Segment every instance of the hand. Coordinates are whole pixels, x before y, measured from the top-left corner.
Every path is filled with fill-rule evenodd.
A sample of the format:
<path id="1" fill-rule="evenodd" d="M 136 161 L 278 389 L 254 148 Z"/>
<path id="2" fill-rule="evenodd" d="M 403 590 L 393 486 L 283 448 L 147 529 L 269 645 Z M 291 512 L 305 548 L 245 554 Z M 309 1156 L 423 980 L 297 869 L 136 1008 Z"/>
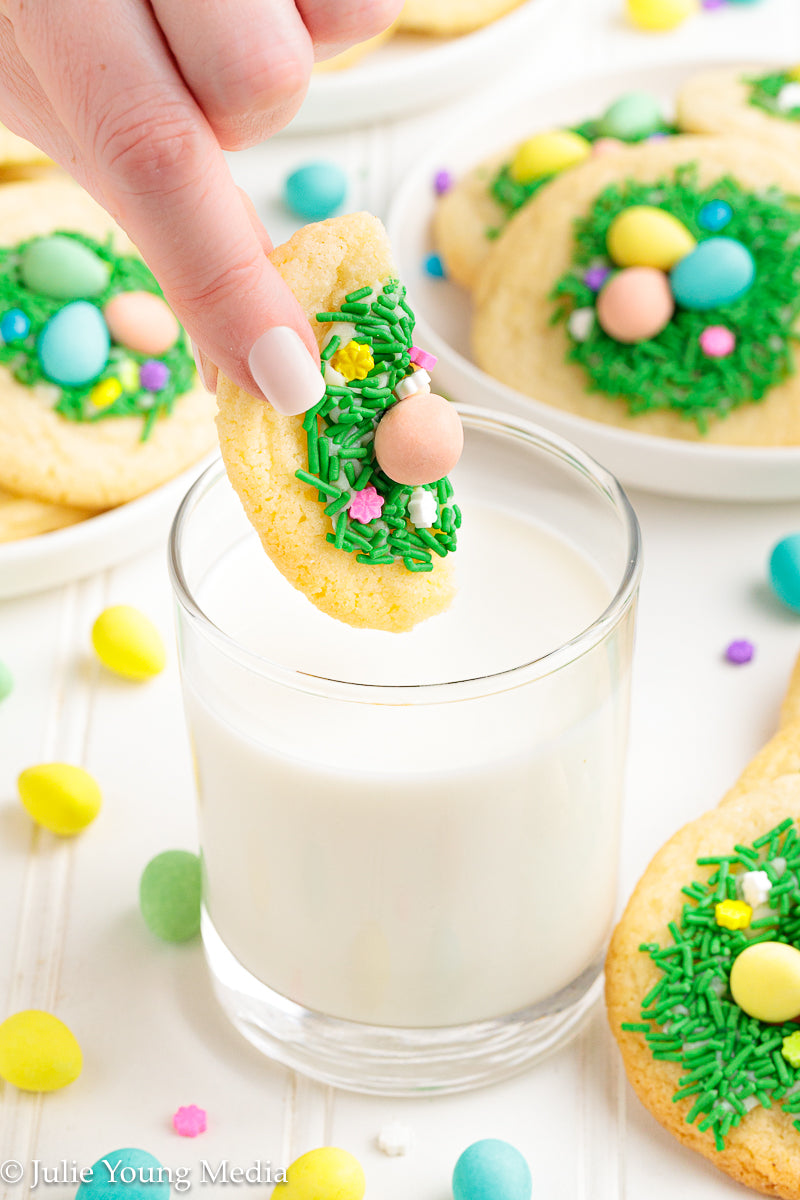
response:
<path id="1" fill-rule="evenodd" d="M 302 309 L 266 257 L 272 245 L 251 204 L 233 184 L 222 150 L 243 148 L 267 138 L 291 120 L 305 95 L 314 58 L 329 56 L 386 28 L 402 6 L 400 0 L 112 0 L 5 0 L 0 3 L 0 119 L 67 169 L 114 217 L 140 249 L 181 322 L 201 349 L 207 384 L 216 384 L 216 365 L 251 394 L 265 396 L 280 412 L 302 412 L 322 397 L 317 344 Z"/>

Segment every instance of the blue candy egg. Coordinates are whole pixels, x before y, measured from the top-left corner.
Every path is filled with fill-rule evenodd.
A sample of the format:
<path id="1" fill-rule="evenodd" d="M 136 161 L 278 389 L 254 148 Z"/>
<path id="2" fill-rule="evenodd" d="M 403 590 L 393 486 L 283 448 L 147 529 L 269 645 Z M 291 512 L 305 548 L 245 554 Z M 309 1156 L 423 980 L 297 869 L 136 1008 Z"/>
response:
<path id="1" fill-rule="evenodd" d="M 769 561 L 769 575 L 771 586 L 779 598 L 789 607 L 800 613 L 800 533 L 788 536 L 776 544 L 771 553 Z"/>
<path id="2" fill-rule="evenodd" d="M 484 1139 L 469 1146 L 459 1157 L 454 1170 L 452 1184 L 454 1200 L 530 1200 L 532 1192 L 532 1179 L 530 1170 L 524 1157 L 517 1149 L 508 1143 L 497 1139 Z"/>
<path id="3" fill-rule="evenodd" d="M 297 215 L 312 221 L 322 220 L 332 215 L 344 202 L 347 190 L 347 178 L 344 172 L 336 163 L 317 161 L 308 164 L 294 171 L 285 181 L 284 192 L 285 201 L 289 209 Z"/>
<path id="4" fill-rule="evenodd" d="M 698 215 L 698 222 L 701 228 L 714 233 L 718 232 L 727 226 L 732 219 L 733 211 L 730 205 L 722 200 L 715 199 L 703 205 Z"/>
<path id="5" fill-rule="evenodd" d="M 87 383 L 99 376 L 107 362 L 110 345 L 110 337 L 107 325 L 99 309 L 87 301 L 76 301 L 61 308 L 47 323 L 39 336 L 37 351 L 43 373 L 53 382 L 66 386 L 79 386 Z"/>
<path id="6" fill-rule="evenodd" d="M 156 1158 L 147 1152 L 136 1148 L 126 1148 L 110 1152 L 93 1164 L 90 1176 L 80 1184 L 74 1200 L 169 1200 L 170 1186 L 168 1171 Z"/>
<path id="7" fill-rule="evenodd" d="M 737 300 L 749 290 L 755 278 L 755 262 L 749 249 L 737 240 L 725 237 L 713 237 L 699 243 L 693 251 L 677 263 L 669 277 L 674 297 L 678 305 L 688 309 L 701 311 L 719 307 Z"/>
<path id="8" fill-rule="evenodd" d="M 7 345 L 27 338 L 30 328 L 30 321 L 26 314 L 20 309 L 10 309 L 4 313 L 0 321 L 0 337 Z"/>

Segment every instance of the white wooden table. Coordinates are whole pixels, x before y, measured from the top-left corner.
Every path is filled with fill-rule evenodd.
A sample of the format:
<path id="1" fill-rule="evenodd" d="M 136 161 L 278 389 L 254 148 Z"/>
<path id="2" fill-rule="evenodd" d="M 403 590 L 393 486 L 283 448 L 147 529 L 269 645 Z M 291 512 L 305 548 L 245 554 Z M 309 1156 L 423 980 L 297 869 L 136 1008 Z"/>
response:
<path id="1" fill-rule="evenodd" d="M 696 1200 L 731 1200 L 742 1192 L 702 1160 L 677 1146 L 641 1108 L 627 1086 L 601 1010 L 576 1042 L 516 1080 L 466 1096 L 408 1101 L 362 1098 L 317 1085 L 264 1060 L 229 1027 L 210 994 L 199 944 L 177 947 L 156 942 L 143 927 L 137 908 L 138 878 L 147 860 L 163 848 L 196 846 L 193 786 L 174 649 L 164 675 L 141 687 L 111 677 L 91 658 L 88 634 L 94 617 L 109 602 L 130 602 L 151 614 L 171 642 L 171 603 L 163 547 L 98 577 L 0 605 L 0 654 L 16 675 L 16 690 L 0 708 L 0 1017 L 29 1006 L 57 1011 L 82 1041 L 86 1068 L 76 1085 L 42 1098 L 0 1085 L 0 1161 L 20 1160 L 27 1179 L 0 1194 L 67 1200 L 75 1186 L 53 1185 L 29 1192 L 31 1160 L 86 1166 L 118 1146 L 141 1146 L 172 1167 L 191 1169 L 192 1191 L 211 1196 L 237 1194 L 235 1185 L 203 1184 L 201 1160 L 247 1167 L 258 1161 L 283 1166 L 310 1148 L 335 1142 L 358 1155 L 368 1173 L 368 1200 L 447 1200 L 453 1163 L 469 1142 L 489 1135 L 510 1140 L 528 1156 L 541 1200 L 672 1200 L 683 1192 Z M 773 541 L 800 528 L 800 505 L 741 506 L 673 501 L 635 494 L 646 556 L 637 651 L 629 783 L 623 846 L 621 895 L 626 896 L 651 854 L 677 826 L 713 804 L 772 730 L 800 637 L 800 619 L 778 605 L 765 585 L 765 561 Z M 665 38 L 641 35 L 624 28 L 618 0 L 578 0 L 547 45 L 526 47 L 526 73 L 536 71 L 544 87 L 573 78 L 593 111 L 586 73 L 682 58 L 800 58 L 800 7 L 795 0 L 769 0 L 700 18 Z M 320 155 L 339 157 L 352 179 L 351 205 L 384 213 L 393 189 L 418 148 L 455 125 L 458 106 L 402 122 L 334 135 L 282 138 L 239 158 L 234 170 L 251 189 L 276 242 L 292 229 L 278 202 L 282 178 L 293 166 Z M 106 798 L 102 815 L 83 837 L 66 842 L 34 829 L 16 799 L 15 776 L 27 766 L 52 759 L 84 764 L 100 781 Z M 405 1158 L 386 1158 L 375 1146 L 379 1130 L 393 1117 L 414 1129 L 415 1145 Z M 195 1141 L 176 1137 L 170 1116 L 180 1104 L 199 1104 L 209 1112 L 209 1132 Z M 755 661 L 737 669 L 723 661 L 724 647 L 737 636 L 756 643 Z M 240 1185 L 255 1198 L 269 1195 L 265 1185 Z"/>

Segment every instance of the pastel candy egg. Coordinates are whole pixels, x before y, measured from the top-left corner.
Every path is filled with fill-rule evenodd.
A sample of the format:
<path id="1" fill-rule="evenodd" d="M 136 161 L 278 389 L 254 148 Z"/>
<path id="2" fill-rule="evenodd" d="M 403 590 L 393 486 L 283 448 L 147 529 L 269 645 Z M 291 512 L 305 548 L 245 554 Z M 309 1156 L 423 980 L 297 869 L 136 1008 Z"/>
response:
<path id="1" fill-rule="evenodd" d="M 697 11 L 697 0 L 626 0 L 627 13 L 632 23 L 641 29 L 656 32 L 672 30 Z"/>
<path id="2" fill-rule="evenodd" d="M 668 212 L 651 206 L 631 206 L 619 213 L 610 224 L 607 234 L 607 247 L 612 260 L 621 267 L 644 266 L 668 270 L 690 253 L 696 245 L 696 240 L 682 222 Z"/>
<path id="3" fill-rule="evenodd" d="M 102 795 L 96 780 L 83 769 L 67 763 L 47 763 L 25 769 L 18 777 L 18 790 L 22 804 L 35 822 L 60 836 L 73 836 L 85 828 L 95 819 L 101 808 Z"/>
<path id="4" fill-rule="evenodd" d="M 794 534 L 784 538 L 775 545 L 771 553 L 768 567 L 771 586 L 780 600 L 793 610 L 800 612 L 800 534 Z"/>
<path id="5" fill-rule="evenodd" d="M 62 1088 L 77 1079 L 82 1069 L 82 1054 L 79 1044 L 67 1026 L 52 1014 L 38 1010 L 26 1010 L 13 1015 L 0 1024 L 0 1078 L 22 1090 L 36 1092 L 48 1092 Z"/>
<path id="6" fill-rule="evenodd" d="M 530 1200 L 532 1193 L 532 1176 L 526 1160 L 518 1150 L 507 1142 L 497 1139 L 484 1139 L 469 1146 L 459 1157 L 453 1173 L 452 1186 L 454 1200 Z"/>
<path id="7" fill-rule="evenodd" d="M 106 1153 L 94 1163 L 75 1194 L 75 1200 L 169 1200 L 171 1189 L 168 1170 L 154 1156 L 138 1148 L 123 1148 Z"/>
<path id="8" fill-rule="evenodd" d="M 526 183 L 541 177 L 557 173 L 575 165 L 589 157 L 591 150 L 591 145 L 587 139 L 578 134 L 568 130 L 555 130 L 535 135 L 525 141 L 517 150 L 509 167 L 510 178 L 520 183 Z"/>
<path id="9" fill-rule="evenodd" d="M 592 155 L 598 157 L 618 152 L 625 147 L 625 143 L 618 138 L 610 137 L 599 137 L 592 145 Z"/>
<path id="10" fill-rule="evenodd" d="M 414 486 L 435 482 L 447 475 L 459 460 L 463 447 L 463 428 L 455 407 L 441 396 L 428 392 L 408 396 L 391 407 L 377 425 L 374 442 L 374 453 L 379 466 L 388 477 L 398 483 Z"/>
<path id="11" fill-rule="evenodd" d="M 103 314 L 114 341 L 130 350 L 144 355 L 159 356 L 171 348 L 177 339 L 179 332 L 179 326 L 176 318 L 162 297 L 146 291 L 122 292 L 110 300 L 103 308 Z"/>
<path id="12" fill-rule="evenodd" d="M 103 664 L 112 671 L 126 678 L 138 681 L 153 677 L 163 669 L 166 659 L 164 645 L 158 630 L 146 616 L 134 607 L 126 605 L 116 605 L 105 609 L 98 617 L 93 625 L 91 637 L 94 649 Z"/>
<path id="13" fill-rule="evenodd" d="M 317 161 L 302 166 L 289 175 L 284 184 L 284 197 L 288 208 L 297 215 L 312 221 L 322 220 L 332 215 L 344 202 L 347 191 L 347 178 L 344 171 L 335 162 Z"/>
<path id="14" fill-rule="evenodd" d="M 323 1147 L 304 1154 L 291 1164 L 286 1173 L 286 1182 L 278 1184 L 272 1192 L 271 1200 L 363 1200 L 366 1189 L 366 1181 L 362 1167 L 354 1156 L 336 1147 Z"/>
<path id="15" fill-rule="evenodd" d="M 110 275 L 110 266 L 92 250 L 80 241 L 62 234 L 56 234 L 33 241 L 20 255 L 19 268 L 22 281 L 29 290 L 54 298 L 67 300 L 97 296 L 108 286 Z"/>
<path id="16" fill-rule="evenodd" d="M 662 126 L 662 116 L 660 104 L 649 92 L 631 92 L 622 96 L 608 107 L 598 123 L 598 132 L 607 138 L 619 139 L 625 142 L 641 140 L 660 130 Z"/>
<path id="17" fill-rule="evenodd" d="M 715 199 L 706 203 L 702 206 L 698 215 L 698 223 L 704 229 L 710 232 L 718 232 L 729 224 L 733 215 L 733 211 L 730 205 L 725 200 Z"/>
<path id="18" fill-rule="evenodd" d="M 724 237 L 712 237 L 702 242 L 673 268 L 671 275 L 671 286 L 676 303 L 687 309 L 704 311 L 731 303 L 745 294 L 753 284 L 756 272 L 755 262 L 749 249 L 736 239 Z"/>
<path id="19" fill-rule="evenodd" d="M 202 881 L 200 860 L 197 855 L 181 850 L 170 850 L 159 854 L 148 863 L 141 877 L 139 895 L 141 912 L 146 925 L 157 937 L 169 942 L 182 942 L 192 939 L 200 930 Z"/>
<path id="20" fill-rule="evenodd" d="M 800 950 L 782 942 L 763 942 L 748 947 L 735 959 L 730 976 L 730 990 L 736 1004 L 750 1016 L 766 1022 L 779 1023 L 791 1020 L 800 1014 Z"/>
<path id="21" fill-rule="evenodd" d="M 81 300 L 72 302 L 61 309 L 47 322 L 39 337 L 37 351 L 43 373 L 53 382 L 66 386 L 79 386 L 95 379 L 104 369 L 108 357 L 110 342 L 108 329 L 100 312 L 93 304 Z"/>
<path id="22" fill-rule="evenodd" d="M 667 276 L 662 272 L 650 267 L 631 267 L 619 272 L 611 278 L 599 294 L 597 302 L 597 319 L 602 329 L 618 342 L 633 344 L 655 337 L 669 322 L 674 311 L 674 303 Z"/>

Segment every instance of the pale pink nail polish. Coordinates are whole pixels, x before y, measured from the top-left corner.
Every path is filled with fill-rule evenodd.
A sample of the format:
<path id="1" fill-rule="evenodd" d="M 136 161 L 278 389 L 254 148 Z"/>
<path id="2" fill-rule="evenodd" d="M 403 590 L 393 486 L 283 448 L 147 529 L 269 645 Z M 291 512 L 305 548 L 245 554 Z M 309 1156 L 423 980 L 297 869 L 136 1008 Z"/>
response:
<path id="1" fill-rule="evenodd" d="M 303 413 L 321 400 L 325 391 L 325 384 L 318 366 L 297 332 L 289 326 L 277 326 L 268 330 L 257 339 L 249 355 L 249 367 L 258 386 L 274 409 L 283 415 L 297 415 Z"/>
<path id="2" fill-rule="evenodd" d="M 216 367 L 208 361 L 191 338 L 190 342 L 196 368 L 199 376 L 206 390 L 213 394 L 216 392 L 217 377 L 218 373 Z"/>

